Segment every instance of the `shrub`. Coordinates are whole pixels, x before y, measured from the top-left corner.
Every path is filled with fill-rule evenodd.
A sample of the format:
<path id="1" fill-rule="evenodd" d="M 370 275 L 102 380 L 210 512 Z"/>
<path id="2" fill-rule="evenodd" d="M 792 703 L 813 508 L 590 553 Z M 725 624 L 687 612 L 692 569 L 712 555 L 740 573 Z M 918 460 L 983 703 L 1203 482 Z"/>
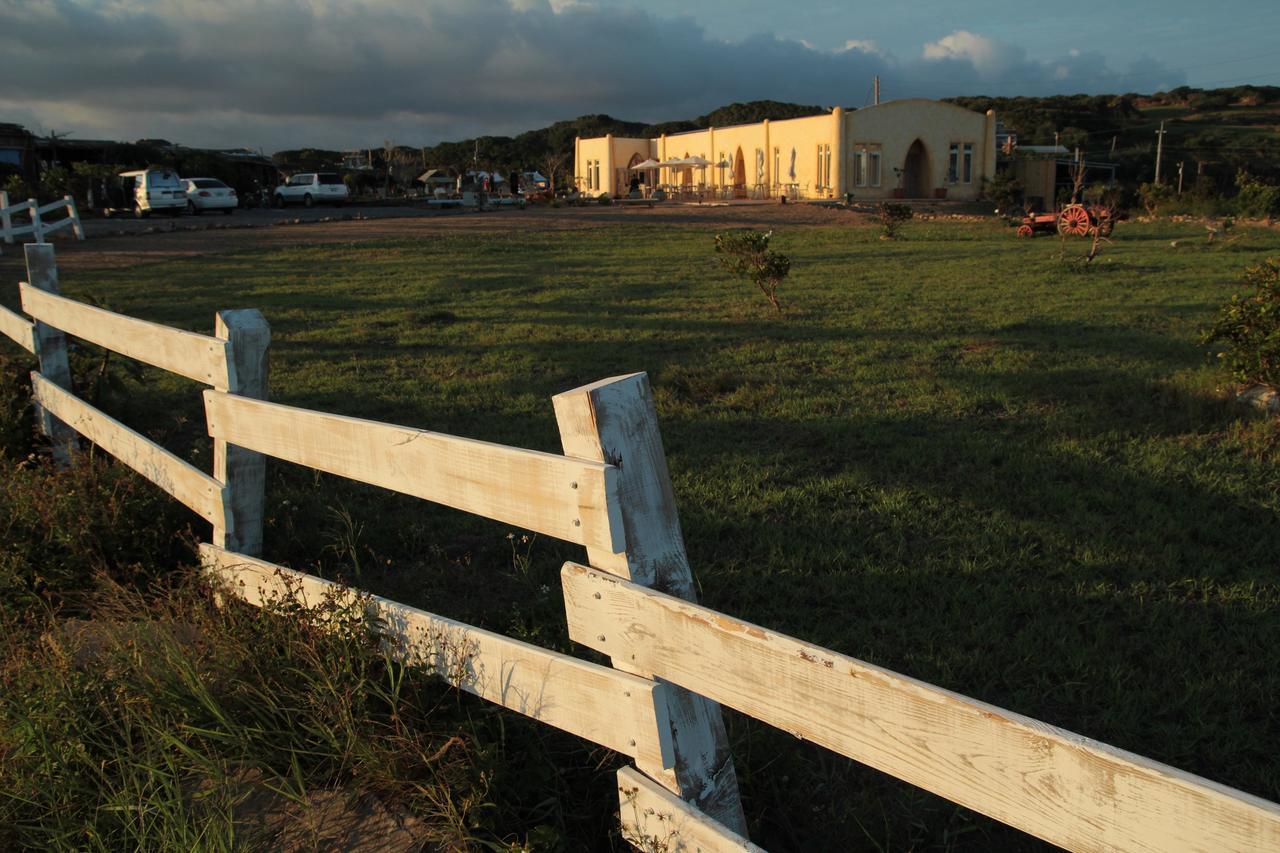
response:
<path id="1" fill-rule="evenodd" d="M 1280 258 L 1269 258 L 1260 265 L 1246 269 L 1242 283 L 1254 289 L 1251 294 L 1236 293 L 1223 309 L 1216 322 L 1203 335 L 1202 342 L 1222 344 L 1218 356 L 1239 382 L 1258 383 L 1280 387 Z"/>
<path id="2" fill-rule="evenodd" d="M 717 234 L 715 238 L 715 252 L 721 256 L 720 261 L 724 268 L 737 278 L 754 283 L 780 314 L 782 310 L 777 294 L 777 288 L 789 273 L 791 262 L 788 257 L 768 248 L 772 232 L 743 231 L 745 232 Z"/>
<path id="3" fill-rule="evenodd" d="M 1163 208 L 1176 198 L 1176 192 L 1168 185 L 1152 183 L 1143 183 L 1139 188 L 1139 197 L 1149 216 L 1158 216 Z"/>
<path id="4" fill-rule="evenodd" d="M 33 192 L 30 186 L 21 176 L 15 174 L 10 176 L 0 186 L 0 190 L 6 191 L 9 195 L 11 204 L 19 203 L 33 197 Z"/>
<path id="5" fill-rule="evenodd" d="M 902 204 L 890 202 L 881 202 L 877 208 L 877 215 L 880 223 L 882 239 L 895 239 L 898 235 L 900 226 L 904 222 L 913 218 L 913 212 L 909 206 Z"/>
<path id="6" fill-rule="evenodd" d="M 999 172 L 991 179 L 985 183 L 983 190 L 985 197 L 995 203 L 999 212 L 1003 214 L 1017 213 L 1021 211 L 1024 188 L 1021 184 L 1013 175 L 1011 171 Z"/>
<path id="7" fill-rule="evenodd" d="M 1257 218 L 1270 218 L 1280 214 L 1280 187 L 1266 184 L 1242 168 L 1237 174 L 1235 181 L 1239 191 L 1235 199 L 1235 208 L 1238 215 Z"/>

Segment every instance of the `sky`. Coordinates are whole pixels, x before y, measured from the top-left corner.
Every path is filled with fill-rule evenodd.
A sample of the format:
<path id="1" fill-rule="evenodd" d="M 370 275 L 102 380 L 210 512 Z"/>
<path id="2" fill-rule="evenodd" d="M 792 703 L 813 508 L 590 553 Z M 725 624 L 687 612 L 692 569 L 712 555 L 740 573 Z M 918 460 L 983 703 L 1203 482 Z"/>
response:
<path id="1" fill-rule="evenodd" d="M 691 118 L 730 102 L 765 99 L 857 108 L 870 102 L 872 77 L 881 75 L 883 98 L 1148 92 L 1184 85 L 1212 88 L 1250 82 L 1280 86 L 1280 0 L 1049 2 L 898 0 L 876 3 L 811 0 L 485 0 L 0 0 L 0 119 L 79 138 L 163 138 L 191 146 L 278 149 L 306 146 L 343 149 L 395 143 L 416 146 L 481 134 L 511 134 L 591 112 L 642 122 Z"/>

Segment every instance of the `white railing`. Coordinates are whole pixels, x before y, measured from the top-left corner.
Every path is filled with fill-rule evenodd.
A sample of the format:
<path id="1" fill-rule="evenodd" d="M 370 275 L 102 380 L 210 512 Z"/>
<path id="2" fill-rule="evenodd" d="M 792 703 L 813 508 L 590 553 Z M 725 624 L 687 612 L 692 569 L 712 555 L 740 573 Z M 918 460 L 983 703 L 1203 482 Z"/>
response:
<path id="1" fill-rule="evenodd" d="M 82 434 L 213 523 L 213 542 L 200 547 L 206 571 L 252 605 L 287 597 L 309 607 L 327 595 L 358 596 L 400 659 L 423 666 L 463 690 L 630 757 L 636 762 L 617 774 L 623 836 L 642 849 L 751 851 L 720 711 L 727 706 L 1065 848 L 1075 850 L 1280 850 L 1280 805 L 1065 730 L 697 605 L 648 380 L 643 373 L 604 380 L 552 398 L 565 454 L 539 452 L 265 402 L 268 327 L 256 311 L 220 311 L 213 338 L 114 314 L 59 296 L 52 245 L 28 245 L 28 283 L 21 286 L 23 308 L 35 322 L 0 309 L 0 330 L 40 358 L 32 389 L 47 433 L 64 457 Z M 260 560 L 264 459 L 267 455 L 533 530 L 586 547 L 587 564 L 565 563 L 561 576 L 570 637 L 612 659 L 612 667 L 586 662 Z M 65 355 L 67 333 L 212 385 L 204 394 L 208 430 L 215 444 L 213 474 L 204 473 L 74 396 Z"/>
<path id="2" fill-rule="evenodd" d="M 16 238 L 31 235 L 36 243 L 44 243 L 49 235 L 69 227 L 79 240 L 84 240 L 85 236 L 74 198 L 67 194 L 63 198 L 42 206 L 33 198 L 21 203 L 11 204 L 8 192 L 0 191 L 0 235 L 6 244 L 13 244 Z M 65 208 L 67 214 L 59 219 L 49 220 L 48 215 Z M 14 224 L 15 216 L 23 216 L 28 220 L 27 224 Z"/>

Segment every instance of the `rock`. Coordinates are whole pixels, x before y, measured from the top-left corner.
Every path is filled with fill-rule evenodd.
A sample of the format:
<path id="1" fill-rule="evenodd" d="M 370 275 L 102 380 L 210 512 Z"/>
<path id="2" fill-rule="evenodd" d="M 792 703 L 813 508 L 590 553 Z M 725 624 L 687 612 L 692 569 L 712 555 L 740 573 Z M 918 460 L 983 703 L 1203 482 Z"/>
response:
<path id="1" fill-rule="evenodd" d="M 1270 386 L 1261 384 L 1255 384 L 1244 388 L 1237 393 L 1237 401 L 1273 415 L 1280 415 L 1280 391 Z"/>

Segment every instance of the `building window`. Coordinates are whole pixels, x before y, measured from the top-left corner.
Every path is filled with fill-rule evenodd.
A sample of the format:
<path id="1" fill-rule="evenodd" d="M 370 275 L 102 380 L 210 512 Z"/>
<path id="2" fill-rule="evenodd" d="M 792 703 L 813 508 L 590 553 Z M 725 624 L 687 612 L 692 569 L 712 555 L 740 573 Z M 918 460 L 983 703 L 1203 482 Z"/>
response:
<path id="1" fill-rule="evenodd" d="M 872 145 L 861 143 L 855 143 L 853 151 L 853 185 L 860 187 L 881 187 L 881 173 L 882 156 L 879 144 Z"/>
<path id="2" fill-rule="evenodd" d="M 596 160 L 594 163 L 594 188 L 598 190 L 602 189 L 600 173 L 600 161 Z"/>
<path id="3" fill-rule="evenodd" d="M 818 146 L 818 172 L 816 184 L 820 188 L 826 188 L 831 186 L 831 154 L 829 145 L 824 144 Z"/>
<path id="4" fill-rule="evenodd" d="M 973 148 L 972 144 L 967 143 L 963 145 L 963 182 L 967 184 L 972 183 Z"/>
<path id="5" fill-rule="evenodd" d="M 956 143 L 951 143 L 949 151 L 949 162 L 947 176 L 947 181 L 952 184 L 958 183 L 960 146 Z"/>
<path id="6" fill-rule="evenodd" d="M 775 185 L 780 183 L 782 170 L 781 163 L 781 154 L 780 147 L 775 146 L 773 150 L 773 166 L 772 181 Z"/>
<path id="7" fill-rule="evenodd" d="M 592 171 L 593 161 L 589 160 L 586 163 L 585 177 L 586 187 L 589 190 L 593 188 L 592 177 Z"/>

